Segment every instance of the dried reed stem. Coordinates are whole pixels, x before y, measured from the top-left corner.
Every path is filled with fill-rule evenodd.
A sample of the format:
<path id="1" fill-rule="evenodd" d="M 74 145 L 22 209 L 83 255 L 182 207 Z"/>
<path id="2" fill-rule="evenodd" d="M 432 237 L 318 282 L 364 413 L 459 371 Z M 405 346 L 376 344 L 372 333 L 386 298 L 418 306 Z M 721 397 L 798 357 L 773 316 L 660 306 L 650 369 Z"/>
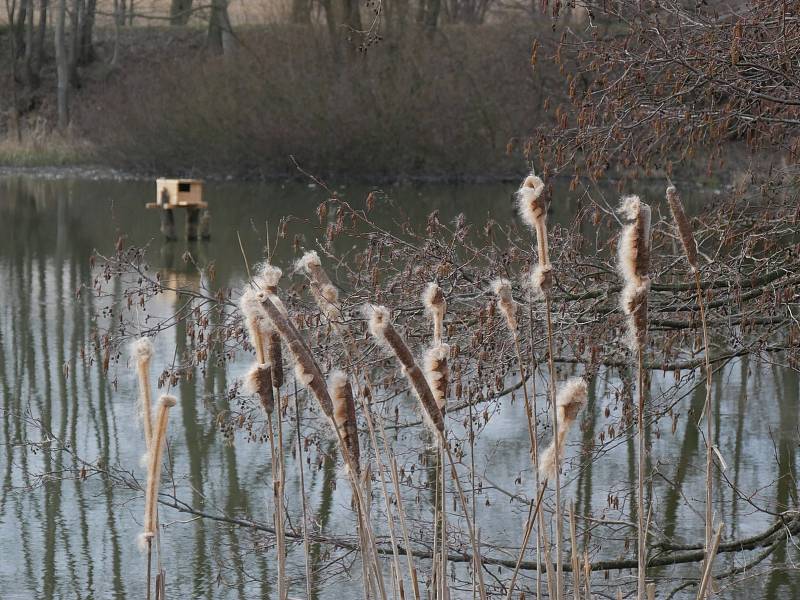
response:
<path id="1" fill-rule="evenodd" d="M 710 359 L 710 345 L 705 303 L 705 296 L 703 292 L 699 268 L 697 244 L 692 228 L 686 215 L 677 189 L 673 186 L 669 186 L 666 191 L 666 195 L 672 216 L 679 234 L 686 258 L 692 272 L 695 285 L 695 294 L 699 309 L 702 328 L 704 351 L 704 362 L 706 385 L 706 394 L 703 415 L 706 420 L 706 468 L 705 481 L 706 487 L 705 510 L 705 535 L 706 563 L 710 560 L 713 532 L 713 479 L 712 475 L 713 465 L 713 443 L 714 437 L 712 406 L 711 402 L 712 392 L 712 369 Z"/>
<path id="2" fill-rule="evenodd" d="M 535 521 L 540 513 L 540 509 L 546 488 L 546 480 L 539 491 L 535 502 L 530 504 L 529 512 L 526 523 L 525 532 L 523 537 L 522 548 L 510 580 L 506 597 L 506 600 L 511 600 L 519 570 L 524 557 L 524 550 L 528 543 Z M 537 572 L 539 566 L 537 562 Z"/>
<path id="3" fill-rule="evenodd" d="M 712 572 L 713 563 L 718 550 L 723 528 L 723 523 L 719 523 L 715 534 L 707 552 L 707 558 L 705 562 L 703 575 L 698 592 L 697 600 L 703 600 L 704 597 L 708 588 L 709 583 L 713 577 Z"/>

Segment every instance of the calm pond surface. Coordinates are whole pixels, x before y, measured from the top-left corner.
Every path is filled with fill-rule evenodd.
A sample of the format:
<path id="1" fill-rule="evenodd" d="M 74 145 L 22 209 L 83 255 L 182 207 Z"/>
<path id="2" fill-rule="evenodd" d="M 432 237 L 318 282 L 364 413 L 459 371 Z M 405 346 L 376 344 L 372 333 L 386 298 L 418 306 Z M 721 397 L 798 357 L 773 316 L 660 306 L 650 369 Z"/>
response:
<path id="1" fill-rule="evenodd" d="M 195 277 L 182 259 L 187 243 L 165 244 L 158 233 L 158 214 L 142 208 L 155 195 L 152 181 L 43 180 L 26 177 L 0 178 L 0 393 L 3 397 L 0 508 L 0 599 L 100 598 L 142 598 L 144 559 L 136 545 L 143 507 L 142 494 L 110 485 L 100 477 L 74 478 L 78 457 L 128 469 L 141 478 L 142 433 L 135 414 L 136 383 L 125 357 L 104 376 L 100 360 L 85 364 L 78 355 L 97 322 L 91 294 L 78 301 L 75 293 L 92 279 L 89 257 L 94 249 L 110 255 L 121 234 L 128 244 L 147 245 L 149 262 L 182 284 Z M 725 523 L 726 538 L 738 538 L 764 531 L 773 517 L 757 512 L 745 498 L 751 495 L 771 507 L 796 507 L 800 383 L 794 371 L 742 359 L 731 360 L 716 376 L 714 397 L 717 443 L 727 463 L 726 477 L 742 492 L 741 498 L 720 478 L 715 485 L 717 518 Z M 230 384 L 244 375 L 252 360 L 244 356 L 222 368 L 214 365 L 177 385 L 178 405 L 172 414 L 168 440 L 173 480 L 169 485 L 183 500 L 207 512 L 268 521 L 271 492 L 267 445 L 238 439 L 226 444 L 214 420 Z M 163 560 L 168 572 L 167 595 L 172 598 L 274 598 L 275 566 L 258 533 L 162 508 Z M 238 237 L 252 260 L 261 254 L 266 222 L 273 228 L 286 213 L 312 218 L 324 191 L 302 184 L 207 184 L 206 195 L 213 213 L 212 240 L 189 248 L 200 263 L 215 263 L 217 285 L 239 287 L 246 274 Z M 528 445 L 521 401 L 503 400 L 475 447 L 476 474 L 483 480 L 477 508 L 483 544 L 517 548 L 527 508 L 503 492 L 517 489 Z M 664 426 L 653 439 L 652 461 L 664 476 L 654 481 L 653 501 L 662 534 L 692 544 L 702 538 L 705 444 L 691 418 L 681 418 L 674 433 Z M 422 222 L 434 207 L 448 220 L 462 211 L 474 223 L 490 217 L 505 223 L 513 218 L 511 196 L 515 185 L 392 187 L 383 190 L 412 222 Z M 307 502 L 316 528 L 328 535 L 351 535 L 353 528 L 350 494 L 331 439 L 322 456 L 312 451 L 305 469 Z M 626 442 L 610 447 L 606 458 L 587 467 L 567 470 L 565 494 L 582 514 L 604 515 L 610 492 L 628 487 L 635 476 L 635 446 Z M 797 561 L 799 552 L 789 543 L 753 568 L 753 578 L 735 589 L 721 589 L 721 597 L 777 599 L 800 597 L 800 575 L 792 570 L 764 575 L 770 564 Z M 360 599 L 360 567 L 347 571 L 349 557 L 312 580 L 314 598 Z M 611 402 L 613 380 L 599 376 L 590 396 L 588 425 L 570 434 L 570 454 L 596 437 L 595 422 Z M 155 373 L 186 345 L 186 331 L 178 326 L 156 337 Z M 393 442 L 400 465 L 418 463 L 422 441 L 416 428 L 396 431 Z M 287 436 L 287 495 L 293 520 L 301 514 L 299 471 L 291 436 Z M 292 596 L 305 597 L 302 545 L 291 547 Z M 43 436 L 32 420 L 37 419 L 75 453 L 50 453 L 35 447 Z M 688 387 L 678 411 L 699 416 L 704 400 L 703 386 Z M 409 486 L 408 511 L 423 519 L 431 502 Z M 179 300 L 166 294 L 150 302 L 149 314 L 167 316 Z M 673 578 L 662 597 L 700 566 L 661 569 Z M 755 553 L 726 554 L 720 568 L 734 568 L 752 559 Z M 673 386 L 673 375 L 653 373 L 653 392 Z M 356 187 L 338 190 L 347 198 L 361 201 L 369 189 Z M 616 558 L 623 555 L 624 531 L 615 550 L 609 546 L 597 557 Z M 289 247 L 280 247 L 274 262 L 286 266 L 294 257 Z M 313 547 L 315 565 L 327 562 L 326 547 Z M 421 485 L 429 474 L 419 468 L 411 477 Z M 553 218 L 565 220 L 574 208 L 564 206 Z M 631 581 L 635 574 L 615 571 L 609 576 Z M 530 572 L 521 581 L 532 586 Z M 376 493 L 376 512 L 383 508 Z"/>

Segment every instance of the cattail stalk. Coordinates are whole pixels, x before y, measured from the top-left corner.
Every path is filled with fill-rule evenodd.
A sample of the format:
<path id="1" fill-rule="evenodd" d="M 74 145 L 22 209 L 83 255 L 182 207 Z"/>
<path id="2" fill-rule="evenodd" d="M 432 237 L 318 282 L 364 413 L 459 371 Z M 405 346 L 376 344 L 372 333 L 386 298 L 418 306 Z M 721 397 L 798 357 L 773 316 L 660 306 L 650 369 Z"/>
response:
<path id="1" fill-rule="evenodd" d="M 714 438 L 712 405 L 711 401 L 712 393 L 712 369 L 710 359 L 710 346 L 704 294 L 700 276 L 697 243 L 692 228 L 684 210 L 682 202 L 677 190 L 674 186 L 669 186 L 666 191 L 666 195 L 672 216 L 682 244 L 686 258 L 692 272 L 695 285 L 695 294 L 700 313 L 700 317 L 702 328 L 704 351 L 704 362 L 706 385 L 706 392 L 704 410 L 704 416 L 706 420 L 706 463 L 705 536 L 706 564 L 711 560 L 711 552 L 713 532 L 713 479 L 712 475 L 713 463 L 713 442 Z"/>
<path id="2" fill-rule="evenodd" d="M 147 543 L 147 596 L 149 600 L 151 594 L 150 571 L 152 548 L 152 543 L 157 534 L 157 516 L 158 496 L 161 474 L 161 463 L 166 436 L 170 408 L 177 403 L 175 396 L 163 395 L 159 401 L 151 445 L 148 455 L 148 465 L 145 495 L 144 529 L 143 536 Z"/>
<path id="3" fill-rule="evenodd" d="M 378 473 L 385 505 L 394 565 L 396 584 L 402 598 L 405 594 L 401 573 L 399 552 L 396 540 L 392 503 L 387 486 L 384 466 L 368 399 L 374 396 L 373 387 L 368 373 L 364 371 L 363 376 L 366 390 L 359 397 L 366 423 L 370 441 L 374 450 Z M 306 273 L 312 287 L 312 295 L 324 315 L 332 304 L 336 315 L 341 315 L 341 307 L 338 302 L 338 292 L 336 297 L 329 293 L 327 299 L 322 293 L 315 293 L 315 289 L 320 290 L 332 285 L 316 254 L 306 253 L 304 260 L 299 261 L 298 267 Z M 338 319 L 329 319 L 333 329 L 338 335 L 344 347 L 349 369 L 359 378 L 359 364 L 351 358 L 358 355 L 358 349 L 348 328 Z M 405 522 L 402 496 L 395 464 L 391 469 L 391 477 L 396 499 L 401 528 L 406 547 L 410 547 L 410 538 Z M 408 569 L 412 584 L 412 590 L 415 600 L 421 600 L 416 570 L 411 553 L 406 553 Z M 392 455 L 389 449 L 382 423 L 377 420 L 379 433 L 382 440 L 383 452 L 391 459 Z"/>
<path id="4" fill-rule="evenodd" d="M 638 466 L 637 489 L 638 504 L 637 517 L 637 558 L 638 562 L 637 585 L 637 596 L 639 600 L 644 600 L 646 592 L 646 547 L 647 527 L 645 523 L 645 499 L 644 494 L 645 460 L 644 409 L 645 401 L 643 356 L 647 337 L 647 298 L 650 286 L 649 271 L 651 236 L 650 231 L 651 214 L 649 206 L 641 201 L 638 196 L 630 196 L 622 199 L 620 211 L 629 221 L 623 230 L 619 241 L 618 254 L 618 265 L 624 284 L 621 296 L 621 307 L 627 319 L 628 333 L 628 344 L 637 352 L 638 392 L 637 429 L 638 433 Z"/>
<path id="5" fill-rule="evenodd" d="M 335 422 L 332 400 L 318 365 L 306 343 L 293 324 L 279 307 L 280 303 L 278 297 L 269 293 L 261 293 L 260 299 L 268 317 L 288 347 L 295 363 L 295 370 L 299 381 L 309 389 L 320 407 L 333 426 L 341 448 L 346 448 L 341 431 Z M 381 597 L 387 598 L 374 538 L 371 527 L 368 522 L 365 531 L 369 547 L 364 549 L 368 555 Z M 355 476 L 356 470 L 350 459 L 349 452 L 344 451 L 343 456 L 347 465 L 351 483 L 356 501 L 362 514 L 367 514 L 366 501 L 358 477 Z"/>
<path id="6" fill-rule="evenodd" d="M 151 398 L 150 371 L 150 363 L 154 352 L 152 343 L 149 338 L 143 337 L 132 343 L 132 350 L 136 363 L 136 370 L 138 379 L 139 395 L 139 405 L 140 415 L 142 420 L 145 440 L 145 448 L 149 452 L 152 441 L 152 421 Z"/>
<path id="7" fill-rule="evenodd" d="M 248 376 L 248 387 L 250 392 L 258 395 L 267 420 L 267 431 L 270 448 L 273 500 L 273 522 L 276 533 L 276 544 L 278 579 L 278 600 L 286 600 L 288 596 L 288 581 L 286 573 L 286 546 L 284 522 L 284 503 L 285 463 L 283 450 L 282 421 L 280 407 L 274 424 L 273 421 L 276 395 L 280 399 L 279 390 L 283 380 L 280 337 L 272 325 L 260 303 L 260 293 L 276 291 L 282 270 L 268 263 L 261 265 L 253 279 L 254 289 L 247 289 L 239 302 L 251 340 L 256 352 L 258 362 Z M 275 425 L 277 425 L 277 443 L 275 437 Z M 281 303 L 280 309 L 285 312 Z"/>
<path id="8" fill-rule="evenodd" d="M 405 373 L 420 402 L 425 420 L 438 437 L 450 463 L 452 478 L 455 483 L 467 524 L 475 562 L 474 568 L 477 573 L 481 600 L 487 598 L 483 577 L 481 559 L 476 534 L 456 468 L 453 456 L 445 437 L 444 423 L 441 411 L 437 405 L 430 387 L 416 363 L 410 350 L 403 339 L 397 332 L 391 323 L 389 310 L 383 306 L 370 305 L 366 311 L 369 316 L 369 330 L 376 340 L 386 345 L 394 354 L 403 367 Z"/>
<path id="9" fill-rule="evenodd" d="M 555 372 L 552 315 L 552 299 L 551 294 L 553 277 L 549 254 L 546 220 L 546 207 L 543 199 L 544 183 L 539 177 L 531 174 L 524 181 L 517 193 L 518 210 L 522 219 L 536 235 L 538 264 L 531 272 L 530 280 L 532 292 L 544 297 L 547 333 L 549 378 L 548 385 L 548 392 L 550 403 L 553 408 L 553 431 L 558 432 L 558 410 L 556 410 L 556 376 Z M 563 538 L 563 521 L 561 501 L 560 475 L 557 469 L 554 475 L 556 532 L 556 575 L 555 596 L 556 600 L 561 600 L 563 595 L 563 572 L 561 543 Z M 555 454 L 560 453 L 558 436 L 555 436 Z M 548 579 L 548 585 L 552 586 Z"/>
<path id="10" fill-rule="evenodd" d="M 445 416 L 449 381 L 449 372 L 447 360 L 450 346 L 442 343 L 442 326 L 446 308 L 446 302 L 441 289 L 435 282 L 430 282 L 423 293 L 422 299 L 433 325 L 433 346 L 426 351 L 423 363 L 427 380 L 437 406 L 443 417 Z M 440 442 L 438 448 L 437 481 L 437 491 L 434 514 L 434 535 L 438 526 L 441 533 L 438 568 L 438 595 L 442 600 L 446 600 L 449 594 L 447 580 L 448 550 L 446 508 L 446 486 L 445 453 Z"/>
<path id="11" fill-rule="evenodd" d="M 525 366 L 522 356 L 517 327 L 517 305 L 513 299 L 510 281 L 503 279 L 498 279 L 493 282 L 492 287 L 497 299 L 497 305 L 504 317 L 508 328 L 513 340 L 522 385 L 525 411 L 529 436 L 530 448 L 529 454 L 536 478 L 536 489 L 539 489 L 538 468 L 538 443 L 534 424 L 535 412 L 532 408 L 528 393 Z M 519 565 L 524 555 L 533 522 L 531 521 L 526 527 L 523 543 L 520 548 Z M 509 586 L 507 597 L 510 600 L 513 592 L 516 578 L 516 570 Z M 542 527 L 537 529 L 537 575 L 540 566 L 539 557 L 539 538 Z M 528 517 L 537 518 L 532 512 Z"/>

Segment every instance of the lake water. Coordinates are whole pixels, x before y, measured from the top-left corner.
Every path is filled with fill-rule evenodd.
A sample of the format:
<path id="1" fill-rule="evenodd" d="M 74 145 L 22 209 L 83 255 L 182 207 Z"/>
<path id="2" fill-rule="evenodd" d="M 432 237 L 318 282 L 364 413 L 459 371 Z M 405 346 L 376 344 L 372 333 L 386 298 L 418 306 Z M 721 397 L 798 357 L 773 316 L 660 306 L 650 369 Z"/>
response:
<path id="1" fill-rule="evenodd" d="M 81 461 L 124 468 L 142 480 L 143 437 L 135 413 L 136 383 L 125 356 L 104 375 L 101 358 L 82 361 L 79 354 L 97 325 L 96 314 L 103 301 L 80 289 L 92 283 L 91 253 L 110 254 L 121 235 L 126 243 L 147 246 L 149 262 L 177 283 L 192 285 L 197 277 L 182 257 L 187 249 L 202 264 L 215 263 L 217 285 L 239 287 L 246 274 L 240 242 L 251 261 L 261 256 L 267 223 L 272 230 L 287 212 L 311 218 L 326 192 L 304 184 L 208 184 L 206 192 L 213 213 L 211 242 L 165 244 L 158 233 L 158 215 L 142 207 L 155 195 L 152 181 L 50 180 L 12 176 L 0 179 L 0 381 L 2 429 L 0 508 L 0 595 L 1 599 L 102 598 L 143 598 L 144 557 L 136 547 L 143 507 L 143 495 L 100 476 L 80 478 Z M 715 481 L 715 516 L 725 524 L 725 539 L 737 539 L 764 531 L 774 520 L 755 506 L 776 511 L 796 507 L 800 381 L 793 370 L 738 358 L 716 373 L 713 402 L 719 450 L 728 467 Z M 221 435 L 214 416 L 227 408 L 226 389 L 247 371 L 252 359 L 244 355 L 222 367 L 213 364 L 177 385 L 178 407 L 172 412 L 169 436 L 170 481 L 163 485 L 189 505 L 209 514 L 270 522 L 269 446 L 238 436 L 232 445 Z M 274 598 L 275 567 L 270 538 L 252 530 L 162 508 L 162 561 L 167 571 L 167 596 L 173 598 Z M 652 437 L 653 508 L 658 538 L 693 544 L 702 538 L 705 444 L 695 424 L 704 403 L 704 389 L 687 375 L 674 432 L 663 422 Z M 496 558 L 516 558 L 501 549 L 519 547 L 527 507 L 507 495 L 522 492 L 531 475 L 524 470 L 528 442 L 521 402 L 506 398 L 493 408 L 490 421 L 477 440 L 474 471 L 481 487 L 476 508 L 486 554 Z M 390 187 L 383 191 L 395 204 L 390 218 L 420 223 L 434 207 L 448 220 L 461 211 L 474 222 L 512 220 L 512 184 Z M 582 467 L 572 460 L 566 470 L 564 498 L 574 500 L 579 515 L 625 521 L 626 497 L 620 497 L 621 513 L 609 510 L 609 497 L 635 482 L 635 443 L 608 444 L 605 458 Z M 354 525 L 350 494 L 331 435 L 310 446 L 305 465 L 305 493 L 314 528 L 326 536 L 353 537 Z M 734 579 L 722 581 L 721 597 L 753 600 L 800 597 L 800 573 L 788 564 L 800 559 L 796 546 L 789 542 Z M 411 479 L 403 489 L 411 522 L 430 522 L 429 471 L 420 467 L 426 441 L 417 428 L 392 429 L 390 444 Z M 360 569 L 349 554 L 314 545 L 312 596 L 347 600 L 361 598 Z M 606 407 L 614 407 L 615 378 L 600 376 L 590 391 L 589 415 L 569 439 L 568 456 L 596 444 Z M 301 488 L 294 437 L 296 422 L 290 419 L 284 441 L 288 459 L 286 488 L 292 528 L 301 527 Z M 613 538 L 586 538 L 592 560 L 632 556 L 636 532 L 620 522 Z M 155 373 L 187 345 L 187 331 L 180 325 L 156 337 Z M 698 573 L 699 564 L 656 569 L 659 599 Z M 293 597 L 305 597 L 303 544 L 292 543 L 289 560 Z M 721 572 L 749 564 L 759 550 L 721 555 L 716 568 Z M 182 300 L 165 293 L 147 306 L 150 315 L 168 316 Z M 633 571 L 597 572 L 597 585 L 635 580 Z M 652 394 L 673 388 L 674 376 L 653 372 Z M 509 569 L 490 566 L 487 583 L 509 578 Z M 360 202 L 369 190 L 358 186 L 337 191 Z M 284 244 L 273 259 L 284 266 L 295 257 Z M 382 523 L 382 501 L 375 483 L 375 519 Z M 308 241 L 314 230 L 299 223 L 293 229 Z M 526 571 L 519 582 L 530 589 L 535 575 Z M 314 435 L 314 425 L 301 423 L 301 437 Z M 566 219 L 572 207 L 556 208 L 555 219 Z M 472 597 L 472 591 L 454 588 L 454 597 Z M 690 586 L 676 597 L 694 597 L 697 589 Z M 463 415 L 451 415 L 457 435 Z"/>

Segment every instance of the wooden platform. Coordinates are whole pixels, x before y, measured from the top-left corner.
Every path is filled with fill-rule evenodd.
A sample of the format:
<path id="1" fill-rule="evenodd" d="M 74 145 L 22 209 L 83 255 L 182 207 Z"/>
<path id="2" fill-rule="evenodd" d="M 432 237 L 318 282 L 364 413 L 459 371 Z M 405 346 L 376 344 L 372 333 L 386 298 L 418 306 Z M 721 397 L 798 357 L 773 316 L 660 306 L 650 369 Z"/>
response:
<path id="1" fill-rule="evenodd" d="M 150 202 L 145 205 L 145 209 L 160 209 L 165 210 L 177 208 L 191 208 L 204 209 L 208 207 L 208 202 L 182 202 L 167 204 L 161 204 L 154 202 Z"/>

